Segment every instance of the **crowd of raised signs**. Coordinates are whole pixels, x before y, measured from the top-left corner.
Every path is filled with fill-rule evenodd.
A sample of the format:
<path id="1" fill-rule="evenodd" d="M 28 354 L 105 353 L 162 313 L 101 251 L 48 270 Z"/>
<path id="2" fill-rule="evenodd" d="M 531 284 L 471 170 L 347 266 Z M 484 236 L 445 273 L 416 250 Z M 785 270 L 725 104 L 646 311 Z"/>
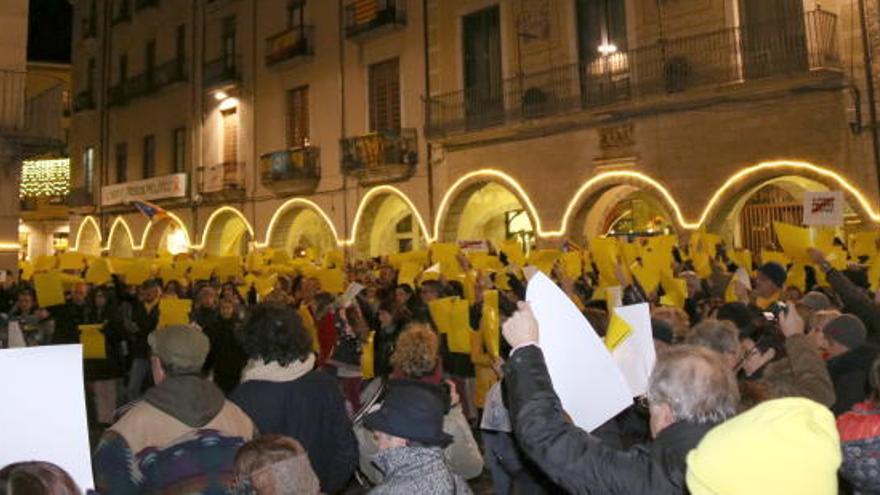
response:
<path id="1" fill-rule="evenodd" d="M 560 248 L 524 250 L 520 242 L 435 243 L 422 250 L 356 261 L 338 250 L 292 258 L 287 252 L 263 248 L 241 256 L 204 257 L 189 254 L 118 258 L 69 252 L 21 263 L 17 278 L 8 273 L 0 291 L 0 348 L 82 343 L 89 425 L 101 434 L 92 458 L 97 492 L 252 493 L 470 493 L 469 481 L 490 479 L 493 493 L 637 493 L 752 494 L 873 493 L 880 488 L 880 362 L 875 344 L 880 344 L 880 232 L 863 232 L 841 239 L 833 230 L 774 224 L 777 244 L 755 253 L 728 246 L 720 236 L 706 232 L 633 238 L 596 238 L 581 246 L 565 241 Z M 558 360 L 538 336 L 555 331 L 524 302 L 533 277 L 549 278 L 610 353 L 641 331 L 653 345 L 642 389 L 634 390 L 635 402 L 587 434 L 558 388 Z M 31 461 L 0 470 L 0 482 L 68 489 L 79 493 L 56 465 Z M 644 327 L 620 319 L 616 309 L 636 305 L 647 307 Z"/>

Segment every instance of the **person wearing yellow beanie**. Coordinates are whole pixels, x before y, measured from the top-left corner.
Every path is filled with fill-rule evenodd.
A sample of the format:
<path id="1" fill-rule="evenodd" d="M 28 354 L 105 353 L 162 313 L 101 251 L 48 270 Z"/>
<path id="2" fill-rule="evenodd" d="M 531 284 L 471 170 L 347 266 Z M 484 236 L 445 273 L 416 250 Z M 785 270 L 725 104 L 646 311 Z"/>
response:
<path id="1" fill-rule="evenodd" d="M 752 495 L 756 494 L 793 495 L 837 495 L 837 471 L 841 463 L 841 448 L 834 417 L 826 407 L 807 399 L 799 398 L 785 398 L 766 402 L 716 427 L 707 434 L 687 458 L 687 485 L 692 495 Z"/>

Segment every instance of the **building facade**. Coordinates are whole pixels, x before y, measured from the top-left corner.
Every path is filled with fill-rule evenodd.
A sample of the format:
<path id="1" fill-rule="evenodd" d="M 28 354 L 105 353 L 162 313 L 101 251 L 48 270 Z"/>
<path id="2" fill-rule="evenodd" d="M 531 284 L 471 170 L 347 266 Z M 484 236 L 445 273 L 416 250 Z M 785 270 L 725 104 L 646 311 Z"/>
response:
<path id="1" fill-rule="evenodd" d="M 772 239 L 768 220 L 800 221 L 804 190 L 843 190 L 847 201 L 847 229 L 862 228 L 880 219 L 875 75 L 870 63 L 878 45 L 876 0 L 584 0 L 195 0 L 76 0 L 73 55 L 74 110 L 71 135 L 75 208 L 71 221 L 72 244 L 79 251 L 124 256 L 195 250 L 210 255 L 236 255 L 265 245 L 297 255 L 338 245 L 358 256 L 376 256 L 415 249 L 431 241 L 521 239 L 525 244 L 550 245 L 602 235 L 686 231 L 704 227 L 723 233 L 735 245 L 758 249 Z M 153 201 L 169 214 L 151 222 L 131 206 L 137 200 Z"/>

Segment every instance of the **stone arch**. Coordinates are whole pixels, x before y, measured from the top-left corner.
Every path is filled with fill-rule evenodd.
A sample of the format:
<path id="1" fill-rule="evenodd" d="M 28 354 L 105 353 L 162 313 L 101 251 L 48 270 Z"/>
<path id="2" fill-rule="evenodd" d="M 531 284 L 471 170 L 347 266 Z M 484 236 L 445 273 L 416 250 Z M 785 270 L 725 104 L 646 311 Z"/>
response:
<path id="1" fill-rule="evenodd" d="M 360 203 L 353 227 L 353 242 L 356 255 L 364 257 L 382 256 L 420 248 L 424 246 L 427 237 L 424 222 L 413 204 L 402 192 L 389 186 L 380 186 L 367 193 Z"/>
<path id="2" fill-rule="evenodd" d="M 144 232 L 141 244 L 142 255 L 151 256 L 167 253 L 175 254 L 187 251 L 190 247 L 190 238 L 186 227 L 181 220 L 176 216 L 170 214 L 162 218 L 151 220 L 147 225 Z"/>
<path id="3" fill-rule="evenodd" d="M 292 255 L 296 248 L 313 248 L 318 252 L 325 252 L 337 247 L 338 237 L 334 226 L 326 213 L 315 204 L 309 201 L 297 198 L 286 203 L 277 210 L 272 219 L 267 230 L 266 244 L 273 249 L 285 251 Z"/>
<path id="4" fill-rule="evenodd" d="M 253 241 L 254 235 L 253 228 L 242 213 L 235 208 L 224 206 L 213 212 L 206 223 L 202 239 L 202 247 L 208 256 L 225 256 L 246 255 L 249 245 Z"/>
<path id="5" fill-rule="evenodd" d="M 75 250 L 83 254 L 95 256 L 100 256 L 102 247 L 102 239 L 101 230 L 95 218 L 91 216 L 86 216 L 79 225 L 75 240 L 76 246 Z"/>
<path id="6" fill-rule="evenodd" d="M 459 240 L 489 240 L 497 245 L 512 235 L 517 234 L 523 242 L 531 243 L 539 229 L 540 222 L 528 200 L 520 192 L 505 183 L 486 176 L 479 176 L 465 184 L 460 184 L 449 192 L 444 201 L 445 207 L 438 218 L 438 240 L 448 242 Z"/>
<path id="7" fill-rule="evenodd" d="M 134 239 L 129 224 L 121 217 L 117 217 L 114 221 L 111 227 L 108 239 L 108 249 L 110 257 L 133 257 L 135 248 Z"/>

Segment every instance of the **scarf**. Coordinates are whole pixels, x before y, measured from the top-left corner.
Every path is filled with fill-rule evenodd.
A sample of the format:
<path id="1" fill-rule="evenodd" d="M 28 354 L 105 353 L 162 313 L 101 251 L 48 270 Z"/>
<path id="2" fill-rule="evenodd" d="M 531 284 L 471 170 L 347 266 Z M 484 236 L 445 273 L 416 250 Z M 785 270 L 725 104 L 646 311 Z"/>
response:
<path id="1" fill-rule="evenodd" d="M 297 360 L 285 366 L 280 365 L 277 361 L 272 361 L 268 363 L 261 359 L 251 359 L 245 368 L 242 372 L 241 383 L 251 380 L 255 381 L 286 382 L 295 380 L 303 376 L 314 368 L 315 356 L 311 352 L 305 360 Z"/>

